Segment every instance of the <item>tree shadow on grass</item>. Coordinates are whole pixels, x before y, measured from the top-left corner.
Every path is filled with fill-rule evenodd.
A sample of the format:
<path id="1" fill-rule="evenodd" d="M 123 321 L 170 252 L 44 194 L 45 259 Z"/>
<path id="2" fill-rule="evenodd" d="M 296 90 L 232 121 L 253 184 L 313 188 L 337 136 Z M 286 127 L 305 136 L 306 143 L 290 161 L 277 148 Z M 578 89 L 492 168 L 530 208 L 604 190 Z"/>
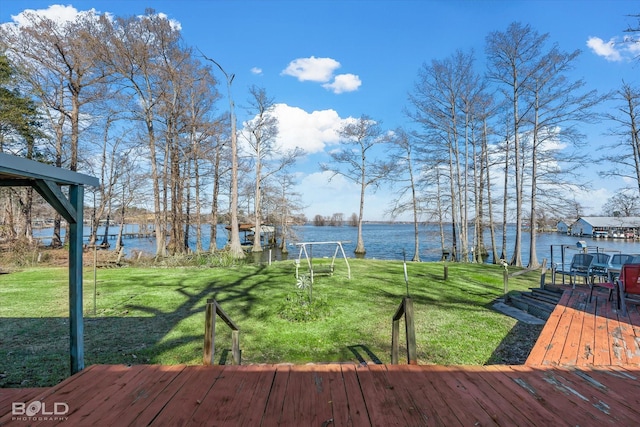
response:
<path id="1" fill-rule="evenodd" d="M 233 307 L 233 316 L 250 317 L 257 300 L 256 293 L 261 284 L 280 273 L 261 267 L 235 280 L 227 282 L 211 281 L 203 286 L 187 286 L 183 283 L 173 284 L 154 283 L 150 278 L 133 277 L 130 282 L 132 290 L 167 286 L 180 295 L 180 301 L 171 311 L 164 311 L 152 304 L 136 304 L 133 297 L 126 295 L 123 303 L 114 303 L 109 309 L 115 315 L 93 317 L 85 315 L 84 328 L 85 366 L 96 364 L 139 364 L 152 363 L 175 364 L 202 364 L 204 333 L 204 312 L 207 299 L 216 297 L 221 306 Z M 21 318 L 5 317 L 0 319 L 0 387 L 26 387 L 53 386 L 69 376 L 69 323 L 66 317 Z M 109 292 L 104 285 L 102 292 Z M 233 318 L 237 322 L 242 319 Z"/>

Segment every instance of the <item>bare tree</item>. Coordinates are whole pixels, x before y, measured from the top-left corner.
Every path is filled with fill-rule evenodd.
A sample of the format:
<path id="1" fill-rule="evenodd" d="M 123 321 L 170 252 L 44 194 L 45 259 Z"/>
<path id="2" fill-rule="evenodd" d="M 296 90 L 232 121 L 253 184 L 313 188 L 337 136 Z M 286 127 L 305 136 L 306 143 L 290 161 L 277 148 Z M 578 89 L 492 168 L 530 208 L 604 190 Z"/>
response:
<path id="1" fill-rule="evenodd" d="M 278 124 L 277 119 L 273 114 L 274 101 L 267 94 L 265 89 L 253 85 L 249 90 L 251 97 L 249 101 L 249 112 L 254 117 L 245 123 L 245 128 L 242 133 L 250 148 L 250 153 L 255 165 L 254 214 L 255 233 L 251 252 L 261 252 L 262 210 L 262 187 L 265 179 L 272 174 L 285 167 L 282 163 L 270 170 L 269 161 L 279 157 L 277 152 L 276 139 L 278 132 Z"/>
<path id="2" fill-rule="evenodd" d="M 358 220 L 358 234 L 355 252 L 358 256 L 366 253 L 362 232 L 362 226 L 364 215 L 365 193 L 368 187 L 377 186 L 386 178 L 393 169 L 393 163 L 385 160 L 374 159 L 372 151 L 378 146 L 388 142 L 379 124 L 364 114 L 358 119 L 347 123 L 340 129 L 339 133 L 343 147 L 339 150 L 330 153 L 333 162 L 329 164 L 321 164 L 322 170 L 332 172 L 334 176 L 339 175 L 344 177 L 360 186 L 360 198 Z"/>
<path id="3" fill-rule="evenodd" d="M 437 176 L 438 190 L 443 190 L 448 184 L 448 213 L 450 217 L 452 254 L 454 259 L 468 261 L 469 249 L 469 240 L 468 215 L 471 196 L 469 181 L 472 170 L 471 144 L 472 128 L 475 117 L 474 106 L 484 86 L 480 78 L 473 70 L 474 57 L 472 53 L 457 52 L 444 60 L 432 60 L 430 64 L 423 64 L 409 99 L 415 109 L 408 115 L 422 127 L 421 161 L 428 163 L 433 174 L 436 167 L 447 167 L 448 171 Z M 444 212 L 441 208 L 440 215 Z"/>
<path id="4" fill-rule="evenodd" d="M 417 195 L 417 180 L 414 171 L 414 160 L 412 156 L 414 148 L 414 142 L 412 136 L 404 130 L 399 128 L 394 132 L 393 143 L 397 148 L 397 152 L 393 157 L 399 170 L 406 170 L 407 174 L 400 177 L 404 185 L 399 188 L 398 196 L 394 201 L 394 206 L 391 213 L 394 216 L 407 211 L 411 212 L 414 226 L 414 254 L 411 261 L 420 262 L 419 217 L 421 209 L 420 205 L 420 201 Z M 397 177 L 394 181 L 398 181 Z"/>
<path id="5" fill-rule="evenodd" d="M 21 23 L 7 23 L 0 26 L 0 38 L 3 49 L 13 62 L 25 72 L 25 81 L 32 88 L 32 92 L 43 105 L 44 115 L 50 119 L 46 123 L 51 126 L 51 133 L 55 135 L 56 142 L 55 165 L 61 167 L 65 162 L 73 172 L 78 169 L 81 122 L 81 116 L 90 112 L 90 105 L 103 97 L 106 86 L 107 71 L 102 65 L 98 54 L 100 41 L 99 34 L 104 34 L 105 18 L 93 10 L 78 13 L 69 20 L 54 21 L 35 11 L 24 11 L 21 15 Z M 54 229 L 53 246 L 61 245 L 60 232 L 60 218 L 57 214 Z"/>
<path id="6" fill-rule="evenodd" d="M 624 82 L 621 87 L 614 95 L 614 100 L 618 105 L 615 113 L 607 114 L 606 118 L 614 124 L 609 133 L 618 138 L 609 146 L 605 147 L 606 153 L 603 157 L 607 164 L 613 165 L 610 169 L 600 174 L 605 177 L 614 177 L 633 180 L 640 195 L 640 90 Z"/>
<path id="7" fill-rule="evenodd" d="M 606 201 L 602 208 L 604 216 L 625 217 L 640 216 L 640 197 L 634 189 L 622 189 Z"/>
<path id="8" fill-rule="evenodd" d="M 521 144 L 521 136 L 527 115 L 531 112 L 532 106 L 530 102 L 523 102 L 526 95 L 526 89 L 532 82 L 538 74 L 536 65 L 540 58 L 543 46 L 548 38 L 548 34 L 540 35 L 528 25 L 523 25 L 519 23 L 511 23 L 505 32 L 495 31 L 489 34 L 486 39 L 487 44 L 486 51 L 490 65 L 488 74 L 490 79 L 497 83 L 505 99 L 510 103 L 511 121 L 511 133 L 513 148 L 516 208 L 516 223 L 514 252 L 510 264 L 522 267 L 521 247 L 522 243 L 523 209 L 524 192 L 523 187 L 523 172 L 524 155 Z"/>
<path id="9" fill-rule="evenodd" d="M 244 258 L 245 254 L 242 248 L 239 236 L 238 207 L 238 155 L 237 132 L 237 127 L 234 102 L 231 89 L 235 74 L 229 74 L 224 70 L 220 64 L 211 58 L 203 55 L 205 59 L 215 64 L 225 76 L 227 85 L 227 92 L 230 110 L 231 140 L 231 174 L 230 207 L 230 234 L 229 251 L 232 256 L 238 259 Z"/>

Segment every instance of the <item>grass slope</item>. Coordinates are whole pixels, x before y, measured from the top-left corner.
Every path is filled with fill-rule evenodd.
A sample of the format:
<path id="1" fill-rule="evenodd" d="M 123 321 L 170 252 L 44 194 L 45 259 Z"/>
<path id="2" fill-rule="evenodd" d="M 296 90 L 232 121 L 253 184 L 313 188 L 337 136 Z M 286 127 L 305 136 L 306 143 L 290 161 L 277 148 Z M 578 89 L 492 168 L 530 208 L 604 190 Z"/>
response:
<path id="1" fill-rule="evenodd" d="M 391 319 L 406 292 L 402 261 L 350 260 L 352 278 L 348 280 L 345 263 L 336 263 L 335 275 L 317 277 L 313 286 L 313 301 L 320 304 L 317 320 L 302 322 L 289 321 L 282 315 L 300 308 L 294 297 L 297 292 L 294 262 L 286 261 L 267 266 L 250 265 L 226 268 L 126 268 L 97 270 L 96 314 L 93 302 L 94 285 L 92 268 L 84 269 L 85 365 L 105 363 L 201 364 L 202 358 L 205 302 L 215 296 L 222 307 L 241 328 L 240 339 L 243 363 L 389 362 L 391 342 Z M 502 267 L 489 265 L 449 264 L 449 280 L 443 281 L 443 263 L 408 263 L 409 291 L 414 302 L 418 357 L 420 364 L 474 364 L 503 363 L 498 348 L 517 330 L 516 321 L 492 310 L 491 302 L 503 293 Z M 67 268 L 34 268 L 0 276 L 0 387 L 28 387 L 53 385 L 69 375 Z M 224 322 L 216 322 L 216 358 L 219 363 L 230 359 L 230 333 Z M 509 279 L 510 289 L 524 289 L 537 285 L 540 273 L 532 272 Z"/>

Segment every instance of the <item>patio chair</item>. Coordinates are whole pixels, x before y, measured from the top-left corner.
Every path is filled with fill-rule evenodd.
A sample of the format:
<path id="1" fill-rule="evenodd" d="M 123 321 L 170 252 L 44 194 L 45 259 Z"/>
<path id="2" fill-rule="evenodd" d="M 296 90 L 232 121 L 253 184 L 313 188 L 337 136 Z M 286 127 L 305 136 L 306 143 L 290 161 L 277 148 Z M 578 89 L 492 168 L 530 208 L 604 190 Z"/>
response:
<path id="1" fill-rule="evenodd" d="M 616 299 L 619 309 L 620 307 L 620 297 L 619 297 L 617 280 L 620 274 L 623 265 L 632 262 L 634 256 L 627 254 L 613 254 L 609 260 L 606 269 L 606 281 L 601 281 L 597 282 L 593 280 L 590 285 L 591 289 L 590 290 L 589 303 L 591 303 L 594 290 L 597 287 L 601 287 L 609 290 L 608 300 L 611 301 L 615 289 L 616 293 Z M 599 266 L 593 268 L 596 269 L 600 268 Z"/>
<path id="2" fill-rule="evenodd" d="M 594 283 L 596 278 L 601 282 L 607 281 L 608 277 L 608 267 L 611 255 L 604 253 L 595 253 L 591 268 L 592 278 L 591 278 Z"/>
<path id="3" fill-rule="evenodd" d="M 633 302 L 640 303 L 638 299 L 640 296 L 640 264 L 625 264 L 622 268 L 618 282 L 618 289 L 623 317 L 627 315 L 627 309 L 626 304 L 627 300 L 633 300 Z"/>
<path id="4" fill-rule="evenodd" d="M 583 253 L 579 254 L 575 254 L 572 259 L 569 274 L 570 279 L 570 283 L 575 290 L 576 281 L 577 277 L 583 277 L 585 284 L 586 284 L 591 282 L 592 274 L 592 266 L 594 258 L 594 254 L 586 254 Z"/>

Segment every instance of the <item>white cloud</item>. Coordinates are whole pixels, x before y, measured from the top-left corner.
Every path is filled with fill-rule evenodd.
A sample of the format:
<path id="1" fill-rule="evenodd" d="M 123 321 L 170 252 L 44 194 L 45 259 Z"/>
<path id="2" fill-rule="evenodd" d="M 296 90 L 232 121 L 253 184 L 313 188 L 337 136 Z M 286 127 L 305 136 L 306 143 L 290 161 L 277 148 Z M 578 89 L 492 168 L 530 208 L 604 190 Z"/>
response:
<path id="1" fill-rule="evenodd" d="M 640 55 L 640 41 L 638 40 L 627 37 L 626 39 L 625 37 L 625 44 L 627 47 L 628 51 L 634 58 Z"/>
<path id="2" fill-rule="evenodd" d="M 332 78 L 334 71 L 341 66 L 339 62 L 331 58 L 317 58 L 312 56 L 308 58 L 299 58 L 291 61 L 282 73 L 284 75 L 288 75 L 296 78 L 301 81 L 327 82 Z"/>
<path id="3" fill-rule="evenodd" d="M 252 74 L 258 75 L 262 75 L 263 71 L 262 69 L 257 67 L 254 67 L 250 70 Z"/>
<path id="4" fill-rule="evenodd" d="M 291 106 L 284 104 L 275 104 L 274 113 L 278 120 L 279 133 L 278 136 L 278 142 L 281 147 L 287 149 L 299 147 L 309 154 L 315 153 L 323 151 L 326 145 L 334 144 L 338 142 L 339 138 L 337 132 L 342 125 L 343 121 L 335 110 L 328 110 L 314 111 L 310 113 L 300 108 Z"/>
<path id="5" fill-rule="evenodd" d="M 26 9 L 17 15 L 12 15 L 11 18 L 18 26 L 31 26 L 31 21 L 28 15 L 36 15 L 43 18 L 49 19 L 59 24 L 70 22 L 75 20 L 79 13 L 77 9 L 70 5 L 66 6 L 60 5 L 52 5 L 45 9 Z M 91 13 L 95 13 L 95 9 L 91 9 Z"/>
<path id="6" fill-rule="evenodd" d="M 608 61 L 615 62 L 632 60 L 640 55 L 640 43 L 639 41 L 629 37 L 624 37 L 621 41 L 616 37 L 612 38 L 605 42 L 604 40 L 598 37 L 590 37 L 587 41 L 587 45 L 595 54 L 604 58 Z"/>
<path id="7" fill-rule="evenodd" d="M 335 110 L 330 109 L 326 110 L 314 111 L 310 113 L 298 107 L 293 107 L 282 103 L 274 105 L 272 114 L 278 119 L 278 134 L 275 146 L 284 151 L 290 150 L 297 147 L 303 150 L 305 154 L 312 154 L 324 151 L 325 147 L 339 142 L 338 131 L 346 121 L 352 118 L 342 119 Z M 245 145 L 245 138 L 240 138 L 240 143 L 243 144 L 243 149 L 248 149 Z M 245 134 L 245 128 L 239 132 Z"/>
<path id="8" fill-rule="evenodd" d="M 597 55 L 603 57 L 608 61 L 622 61 L 622 56 L 620 52 L 616 47 L 615 43 L 615 39 L 611 39 L 607 42 L 598 37 L 590 37 L 587 41 L 587 46 Z"/>
<path id="9" fill-rule="evenodd" d="M 358 75 L 351 74 L 341 74 L 337 75 L 332 83 L 328 83 L 321 85 L 325 88 L 332 91 L 336 94 L 355 91 L 360 87 L 362 83 Z"/>

